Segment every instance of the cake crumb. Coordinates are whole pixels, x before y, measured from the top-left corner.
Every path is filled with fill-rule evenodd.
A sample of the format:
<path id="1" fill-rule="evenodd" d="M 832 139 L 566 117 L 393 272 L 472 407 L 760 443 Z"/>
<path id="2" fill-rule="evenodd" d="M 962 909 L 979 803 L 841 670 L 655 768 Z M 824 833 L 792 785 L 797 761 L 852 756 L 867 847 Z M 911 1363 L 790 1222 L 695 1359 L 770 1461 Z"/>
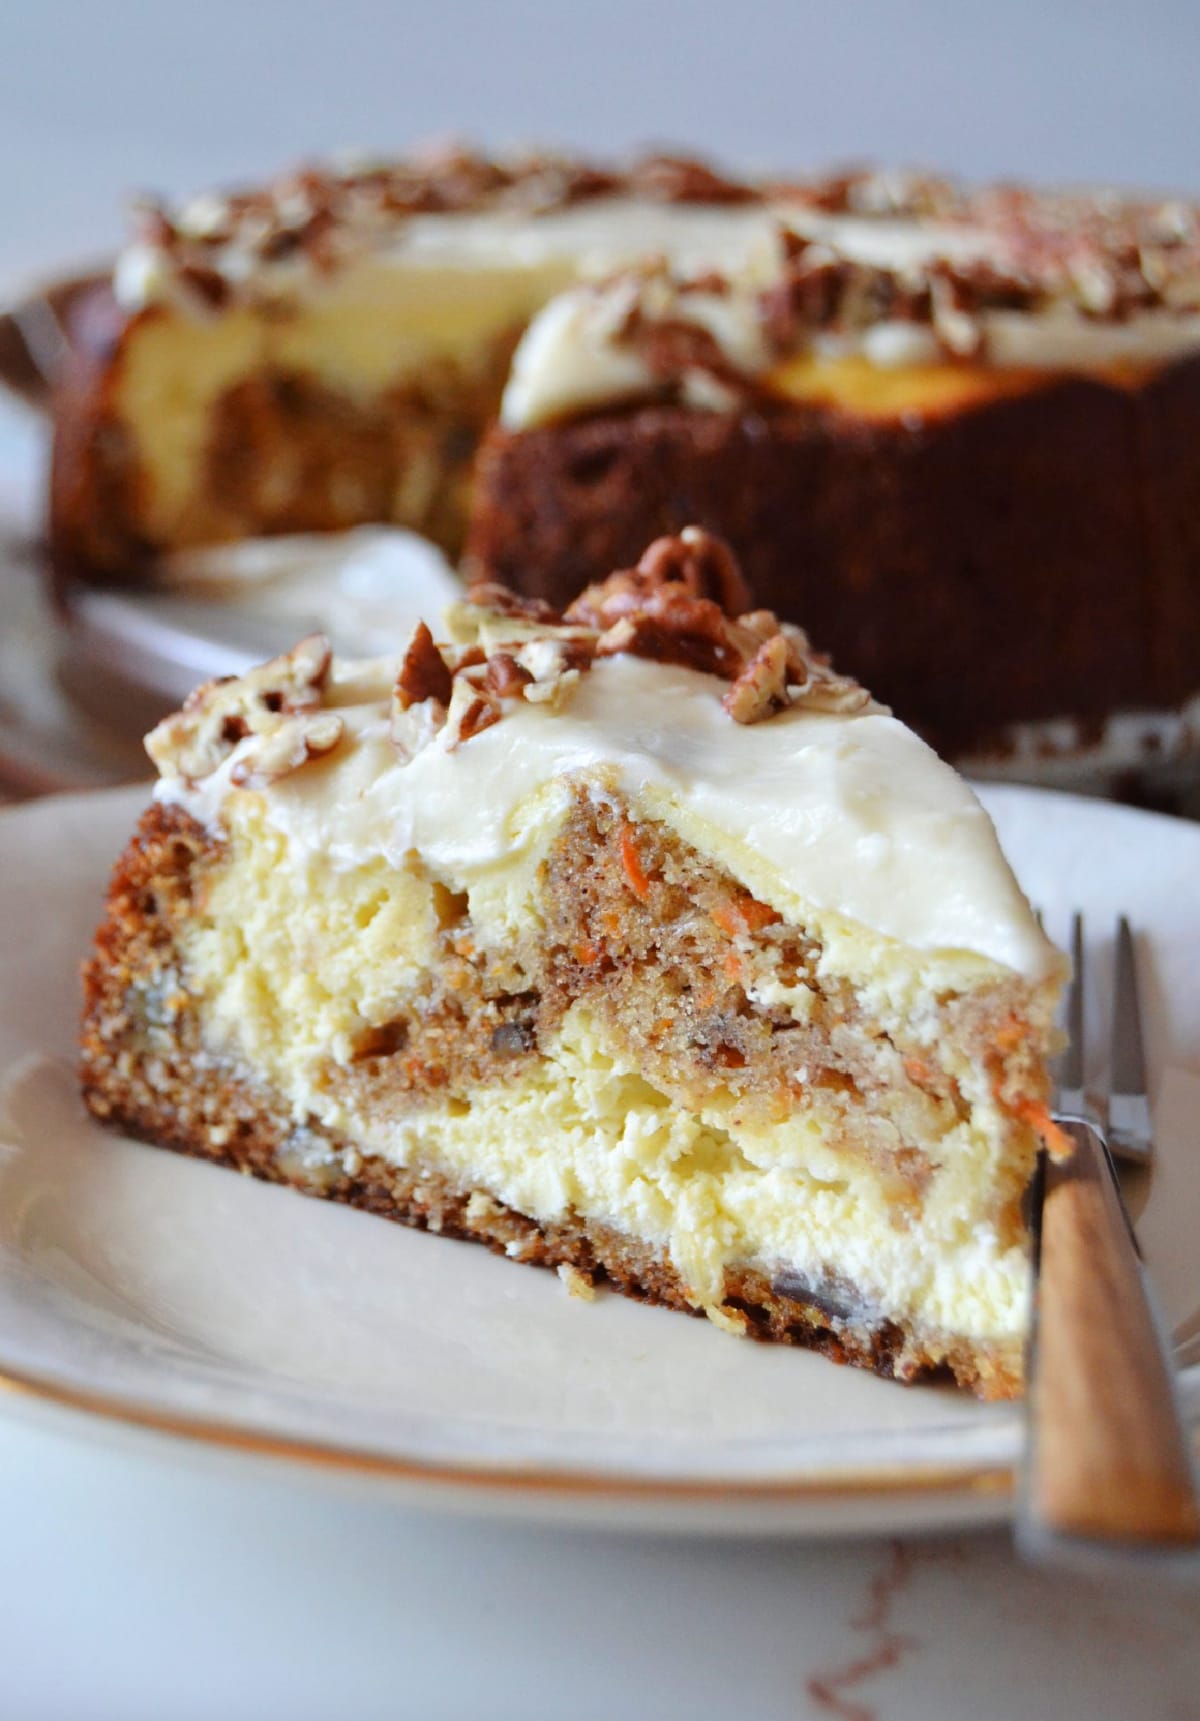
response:
<path id="1" fill-rule="evenodd" d="M 723 1331 L 735 1337 L 746 1337 L 748 1330 L 748 1319 L 744 1312 L 721 1305 L 706 1305 L 704 1312 L 709 1321 Z"/>
<path id="2" fill-rule="evenodd" d="M 569 1263 L 561 1263 L 556 1269 L 558 1276 L 565 1286 L 571 1297 L 591 1302 L 596 1300 L 596 1288 L 591 1278 Z"/>

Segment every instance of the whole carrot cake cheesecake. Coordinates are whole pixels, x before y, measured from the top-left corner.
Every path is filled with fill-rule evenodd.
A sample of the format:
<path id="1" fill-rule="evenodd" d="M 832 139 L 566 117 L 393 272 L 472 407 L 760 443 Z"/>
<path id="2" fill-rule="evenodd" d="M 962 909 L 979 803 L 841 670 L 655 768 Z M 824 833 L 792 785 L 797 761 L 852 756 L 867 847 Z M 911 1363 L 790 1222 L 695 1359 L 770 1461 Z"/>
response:
<path id="1" fill-rule="evenodd" d="M 1046 1060 L 1064 964 L 1031 915 L 981 805 L 952 769 L 790 626 L 748 603 L 737 561 L 720 541 L 692 528 L 583 592 L 564 612 L 493 586 L 454 606 L 436 630 L 421 624 L 396 658 L 338 662 L 318 637 L 243 677 L 206 685 L 148 737 L 158 791 L 117 868 L 86 976 L 82 1088 L 93 1115 L 147 1140 L 558 1270 L 575 1291 L 606 1283 L 634 1297 L 700 1313 L 731 1332 L 802 1345 L 903 1380 L 944 1375 L 987 1398 L 1021 1391 L 1031 1248 L 1024 1199 L 1048 1122 Z"/>
<path id="2" fill-rule="evenodd" d="M 1200 234 L 1194 207 L 1177 200 L 968 187 L 923 175 L 873 171 L 776 182 L 730 178 L 694 161 L 658 156 L 620 170 L 552 155 L 503 160 L 457 150 L 413 160 L 326 165 L 248 191 L 145 206 L 110 279 L 81 304 L 58 392 L 50 526 L 55 566 L 65 579 L 149 580 L 164 552 L 248 538 L 391 521 L 427 533 L 475 572 L 561 606 L 655 537 L 696 521 L 731 540 L 760 603 L 804 624 L 927 736 L 957 754 L 1013 743 L 1013 726 L 1068 720 L 1066 744 L 1096 736 L 1115 713 L 1177 713 L 1200 692 Z M 943 674 L 946 638 L 973 675 Z"/>

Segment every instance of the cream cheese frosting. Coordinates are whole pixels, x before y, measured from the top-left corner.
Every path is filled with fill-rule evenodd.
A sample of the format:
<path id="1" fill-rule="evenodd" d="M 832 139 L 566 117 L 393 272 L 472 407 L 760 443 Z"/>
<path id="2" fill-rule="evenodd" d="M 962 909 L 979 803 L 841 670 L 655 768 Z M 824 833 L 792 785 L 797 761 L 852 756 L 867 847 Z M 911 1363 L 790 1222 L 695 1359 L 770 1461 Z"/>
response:
<path id="1" fill-rule="evenodd" d="M 112 280 L 117 301 L 131 314 L 162 303 L 191 318 L 212 318 L 215 303 L 285 304 L 320 319 L 353 318 L 365 329 L 381 317 L 386 327 L 386 367 L 397 374 L 463 348 L 474 337 L 528 323 L 504 397 L 500 420 L 515 431 L 612 402 L 661 393 L 665 376 L 627 336 L 630 316 L 702 333 L 721 366 L 748 385 L 763 381 L 779 358 L 767 336 L 762 294 L 783 277 L 785 235 L 800 239 L 835 261 L 892 274 L 903 288 L 940 263 L 968 269 L 995 261 L 1019 281 L 1039 280 L 1038 246 L 1062 251 L 1046 276 L 1046 299 L 1016 310 L 987 305 L 973 313 L 962 337 L 997 368 L 1097 371 L 1120 365 L 1153 365 L 1200 348 L 1200 278 L 1186 261 L 1196 243 L 1192 215 L 1181 206 L 1144 207 L 1102 197 L 1028 199 L 1029 226 L 1013 226 L 1003 201 L 936 184 L 922 202 L 920 181 L 899 180 L 900 205 L 887 195 L 872 203 L 872 188 L 890 188 L 886 175 L 865 178 L 852 211 L 822 209 L 819 186 L 749 190 L 744 201 L 666 201 L 625 188 L 543 209 L 501 202 L 427 213 L 359 207 L 353 185 L 326 233 L 332 264 L 316 267 L 306 246 L 264 246 L 263 223 L 298 221 L 312 207 L 302 190 L 265 196 L 269 218 L 210 195 L 194 199 L 173 218 L 173 243 L 207 259 L 201 269 L 185 265 L 161 236 L 134 241 L 119 257 Z M 953 311 L 938 326 L 889 315 L 885 293 L 879 307 L 854 316 L 852 327 L 808 330 L 801 346 L 818 359 L 856 358 L 885 371 L 946 362 Z M 1125 208 L 1169 242 L 1144 252 L 1144 282 L 1163 302 L 1133 302 L 1114 315 L 1109 302 L 1122 253 L 1107 224 Z M 709 364 L 687 364 L 670 379 L 689 405 L 721 407 L 730 404 L 729 384 Z M 381 361 L 377 343 L 364 339 L 363 352 L 337 357 L 350 383 L 373 384 Z M 1094 257 L 1062 243 L 1077 231 L 1098 245 Z M 197 274 L 211 277 L 208 292 L 197 292 Z"/>
<path id="2" fill-rule="evenodd" d="M 619 656 L 596 662 L 561 704 L 516 702 L 498 723 L 454 747 L 445 727 L 406 759 L 389 740 L 388 711 L 395 661 L 336 664 L 323 701 L 343 718 L 346 738 L 335 752 L 287 775 L 264 790 L 268 814 L 298 852 L 322 853 L 347 869 L 379 855 L 400 866 L 412 850 L 453 888 L 471 891 L 472 903 L 501 902 L 536 867 L 566 812 L 572 785 L 585 784 L 597 794 L 618 790 L 638 815 L 663 820 L 790 919 L 815 909 L 922 952 L 969 953 L 1038 981 L 1055 972 L 1060 959 L 1039 928 L 1001 851 L 990 820 L 967 785 L 907 728 L 876 706 L 848 715 L 789 708 L 765 722 L 742 727 L 722 711 L 718 679 L 690 669 Z M 157 795 L 217 827 L 251 737 L 197 785 L 177 778 L 161 781 Z"/>
<path id="3" fill-rule="evenodd" d="M 670 204 L 614 195 L 543 214 L 503 210 L 411 216 L 362 246 L 328 277 L 314 271 L 301 255 L 266 264 L 234 246 L 222 253 L 221 270 L 232 288 L 256 284 L 266 297 L 319 298 L 333 291 L 362 299 L 395 290 L 396 274 L 409 272 L 432 279 L 440 274 L 527 275 L 564 283 L 580 275 L 605 274 L 649 255 L 665 258 L 686 274 L 742 266 L 745 259 L 769 242 L 787 207 L 769 202 L 744 205 Z M 200 310 L 160 245 L 140 240 L 122 250 L 113 276 L 117 302 L 132 313 L 165 300 Z"/>
<path id="4" fill-rule="evenodd" d="M 831 258 L 906 275 L 941 259 L 963 264 L 985 261 L 996 249 L 995 235 L 968 225 L 800 214 L 790 209 L 775 229 L 773 250 L 765 241 L 723 271 L 716 291 L 674 265 L 647 267 L 599 282 L 580 282 L 558 294 L 533 318 L 518 346 L 500 410 L 501 423 L 511 430 L 527 429 L 599 405 L 661 392 L 664 378 L 647 359 L 646 347 L 627 338 L 632 321 L 696 329 L 709 337 L 722 360 L 747 383 L 764 382 L 779 360 L 766 335 L 762 295 L 783 270 L 777 239 L 784 230 L 824 249 Z M 1124 364 L 1151 365 L 1200 349 L 1200 313 L 1152 307 L 1113 320 L 1092 315 L 1087 306 L 1065 298 L 1032 311 L 985 308 L 971 314 L 969 337 L 987 364 L 1002 369 L 1093 372 Z M 927 324 L 883 315 L 867 317 L 850 329 L 813 330 L 805 345 L 817 359 L 859 358 L 885 371 L 950 362 L 940 334 Z M 690 405 L 726 404 L 709 368 L 685 370 L 677 380 L 682 399 Z"/>

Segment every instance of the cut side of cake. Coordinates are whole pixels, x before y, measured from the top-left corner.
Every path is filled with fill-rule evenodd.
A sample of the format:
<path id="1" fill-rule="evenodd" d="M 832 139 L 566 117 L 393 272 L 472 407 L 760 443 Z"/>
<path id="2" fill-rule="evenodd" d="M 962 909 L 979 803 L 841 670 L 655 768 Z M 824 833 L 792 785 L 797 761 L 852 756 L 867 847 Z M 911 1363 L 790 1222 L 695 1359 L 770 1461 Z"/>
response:
<path id="1" fill-rule="evenodd" d="M 906 728 L 768 611 L 746 611 L 740 571 L 725 545 L 692 529 L 586 592 L 563 614 L 496 587 L 453 609 L 436 635 L 422 624 L 399 659 L 339 663 L 319 638 L 238 680 L 209 684 L 147 739 L 161 776 L 155 800 L 118 865 L 86 978 L 82 1090 L 94 1116 L 148 1140 L 559 1270 L 575 1289 L 605 1282 L 633 1296 L 701 1313 L 732 1332 L 804 1345 L 904 1380 L 946 1375 L 986 1398 L 1019 1393 L 1031 1279 L 1026 1194 L 1041 1141 L 1058 1142 L 1046 1112 L 1046 1061 L 1064 965 L 1033 917 L 969 788 Z"/>
<path id="2" fill-rule="evenodd" d="M 767 192 L 725 179 L 694 162 L 651 156 L 622 171 L 554 155 L 504 161 L 453 148 L 412 160 L 325 164 L 243 192 L 201 195 L 177 208 L 144 205 L 111 277 L 73 318 L 72 351 L 57 388 L 49 532 L 60 574 L 125 581 L 151 577 L 155 558 L 171 551 L 274 533 L 341 530 L 362 523 L 396 523 L 424 532 L 453 554 L 461 545 L 469 507 L 470 468 L 479 437 L 498 411 L 516 341 L 537 309 L 583 274 L 662 252 L 698 268 L 745 255 L 767 239 L 773 224 Z"/>

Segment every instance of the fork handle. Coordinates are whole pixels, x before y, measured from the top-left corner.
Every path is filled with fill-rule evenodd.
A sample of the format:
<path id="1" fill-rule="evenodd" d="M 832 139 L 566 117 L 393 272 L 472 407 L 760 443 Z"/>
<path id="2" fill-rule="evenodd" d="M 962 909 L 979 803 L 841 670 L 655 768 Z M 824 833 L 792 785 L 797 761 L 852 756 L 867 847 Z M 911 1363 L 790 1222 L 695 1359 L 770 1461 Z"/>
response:
<path id="1" fill-rule="evenodd" d="M 1200 1545 L 1200 1520 L 1190 1448 L 1182 1427 L 1171 1368 L 1115 1182 L 1100 1139 L 1090 1125 L 1066 1124 L 1076 1148 L 1069 1161 L 1047 1162 L 1030 1389 L 1031 1435 L 1023 1510 L 1026 1529 L 1098 1542 L 1182 1547 Z"/>

